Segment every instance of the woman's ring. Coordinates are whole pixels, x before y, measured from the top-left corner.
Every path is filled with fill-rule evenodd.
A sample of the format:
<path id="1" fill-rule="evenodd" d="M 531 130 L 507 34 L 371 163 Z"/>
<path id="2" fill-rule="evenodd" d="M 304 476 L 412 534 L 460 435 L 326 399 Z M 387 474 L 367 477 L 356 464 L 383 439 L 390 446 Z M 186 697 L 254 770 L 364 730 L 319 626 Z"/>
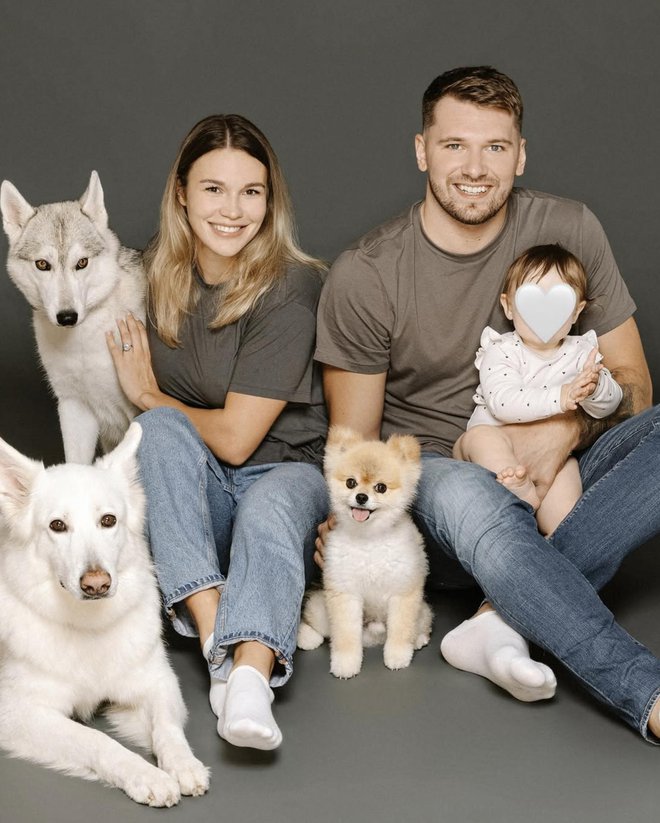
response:
<path id="1" fill-rule="evenodd" d="M 133 349 L 133 345 L 130 343 L 124 343 L 123 342 L 122 347 L 123 352 L 127 352 Z"/>

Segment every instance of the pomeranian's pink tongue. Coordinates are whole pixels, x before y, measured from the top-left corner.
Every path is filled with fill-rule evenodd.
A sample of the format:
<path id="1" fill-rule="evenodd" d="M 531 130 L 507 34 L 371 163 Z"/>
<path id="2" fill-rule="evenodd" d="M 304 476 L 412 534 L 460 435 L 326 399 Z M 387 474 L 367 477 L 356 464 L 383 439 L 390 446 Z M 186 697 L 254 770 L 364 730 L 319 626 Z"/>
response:
<path id="1" fill-rule="evenodd" d="M 371 512 L 365 509 L 352 508 L 351 510 L 353 519 L 359 522 L 364 522 L 369 519 Z"/>

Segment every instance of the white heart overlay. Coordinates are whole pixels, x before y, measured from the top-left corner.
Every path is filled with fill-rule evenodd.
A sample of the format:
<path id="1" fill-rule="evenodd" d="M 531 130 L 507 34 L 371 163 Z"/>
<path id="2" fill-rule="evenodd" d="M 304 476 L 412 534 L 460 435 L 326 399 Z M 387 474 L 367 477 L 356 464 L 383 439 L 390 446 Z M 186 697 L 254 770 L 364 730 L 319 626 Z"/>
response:
<path id="1" fill-rule="evenodd" d="M 565 283 L 556 284 L 547 292 L 536 284 L 526 283 L 518 288 L 515 295 L 515 305 L 522 318 L 527 325 L 543 342 L 547 342 L 562 326 L 571 316 L 575 308 L 576 302 L 576 294 L 572 287 Z"/>

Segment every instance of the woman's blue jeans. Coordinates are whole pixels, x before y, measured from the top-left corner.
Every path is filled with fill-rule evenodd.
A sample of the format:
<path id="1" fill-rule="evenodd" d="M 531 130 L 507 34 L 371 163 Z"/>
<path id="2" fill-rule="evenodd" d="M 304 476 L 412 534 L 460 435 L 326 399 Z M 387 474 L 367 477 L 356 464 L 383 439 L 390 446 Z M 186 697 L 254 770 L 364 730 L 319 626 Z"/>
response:
<path id="1" fill-rule="evenodd" d="M 198 634 L 183 600 L 201 590 L 216 587 L 221 593 L 209 663 L 213 675 L 226 680 L 231 666 L 231 647 L 238 642 L 255 639 L 274 650 L 281 667 L 276 666 L 270 684 L 281 685 L 291 675 L 301 603 L 306 583 L 314 574 L 313 552 L 318 523 L 326 518 L 328 505 L 326 487 L 321 471 L 312 464 L 290 462 L 234 468 L 216 460 L 184 413 L 168 408 L 157 408 L 139 416 L 143 434 L 138 457 L 147 499 L 147 522 L 152 554 L 166 610 L 179 634 L 194 636 Z"/>
<path id="2" fill-rule="evenodd" d="M 660 661 L 619 626 L 596 592 L 612 577 L 627 554 L 660 531 L 660 407 L 655 407 L 611 429 L 579 457 L 584 494 L 550 539 L 540 536 L 531 508 L 495 480 L 493 474 L 479 466 L 425 453 L 422 478 L 413 513 L 427 541 L 431 565 L 431 583 L 444 584 L 447 556 L 457 561 L 474 579 L 503 618 L 521 634 L 558 658 L 592 694 L 607 704 L 648 739 L 647 725 L 650 709 L 660 693 Z"/>

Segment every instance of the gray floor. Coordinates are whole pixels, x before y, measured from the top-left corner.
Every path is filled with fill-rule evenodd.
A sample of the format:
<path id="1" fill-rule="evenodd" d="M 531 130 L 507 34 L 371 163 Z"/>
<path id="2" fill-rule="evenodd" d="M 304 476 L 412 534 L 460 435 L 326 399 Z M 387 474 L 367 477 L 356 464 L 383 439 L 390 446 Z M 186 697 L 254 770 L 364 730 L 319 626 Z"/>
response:
<path id="1" fill-rule="evenodd" d="M 172 810 L 151 810 L 134 804 L 119 790 L 50 772 L 41 767 L 0 756 L 0 823 L 97 823 L 145 821 L 161 814 L 169 821 L 197 821 L 354 823 L 484 823 L 556 823 L 644 823 L 655 818 L 660 749 L 649 744 L 584 693 L 566 672 L 557 670 L 559 684 L 556 698 L 544 704 L 520 704 L 484 680 L 452 669 L 439 657 L 438 646 L 442 634 L 466 616 L 478 601 L 476 592 L 454 592 L 433 597 L 436 617 L 431 645 L 416 654 L 410 669 L 392 673 L 383 666 L 379 649 L 368 650 L 362 674 L 351 681 L 338 681 L 329 674 L 328 647 L 297 654 L 295 678 L 277 693 L 275 712 L 285 738 L 275 755 L 233 748 L 218 738 L 206 695 L 207 677 L 195 644 L 168 634 L 171 653 L 191 713 L 187 733 L 196 753 L 213 771 L 211 791 L 203 798 L 186 798 Z M 660 655 L 660 541 L 659 537 L 629 558 L 603 596 L 622 624 L 642 642 Z M 19 391 L 6 395 L 0 405 L 0 432 L 9 442 L 32 456 L 43 456 L 47 463 L 61 460 L 61 442 L 53 407 L 43 386 L 27 368 L 25 380 L 15 374 Z"/>
<path id="2" fill-rule="evenodd" d="M 168 821 L 232 820 L 244 823 L 255 821 L 351 821 L 370 822 L 427 821 L 510 823 L 526 820 L 612 823 L 654 820 L 659 751 L 594 703 L 560 670 L 557 698 L 545 704 L 520 704 L 482 679 L 453 670 L 442 661 L 437 649 L 440 636 L 474 607 L 475 593 L 461 592 L 435 597 L 436 622 L 431 645 L 416 655 L 410 669 L 393 674 L 383 666 L 379 649 L 369 649 L 362 674 L 351 681 L 336 681 L 328 672 L 328 648 L 298 653 L 296 677 L 276 695 L 276 716 L 286 737 L 280 750 L 274 754 L 235 749 L 216 737 L 214 719 L 206 702 L 206 675 L 195 645 L 168 635 L 171 652 L 190 711 L 188 736 L 198 756 L 213 769 L 212 788 L 204 798 L 186 798 L 172 810 L 149 810 L 130 801 L 121 791 L 50 772 L 37 766 L 0 756 L 0 819 L 3 823 L 141 821 L 163 814 Z M 660 583 L 655 556 L 658 540 L 630 558 L 604 596 L 626 627 L 645 643 L 660 653 L 659 607 Z"/>

